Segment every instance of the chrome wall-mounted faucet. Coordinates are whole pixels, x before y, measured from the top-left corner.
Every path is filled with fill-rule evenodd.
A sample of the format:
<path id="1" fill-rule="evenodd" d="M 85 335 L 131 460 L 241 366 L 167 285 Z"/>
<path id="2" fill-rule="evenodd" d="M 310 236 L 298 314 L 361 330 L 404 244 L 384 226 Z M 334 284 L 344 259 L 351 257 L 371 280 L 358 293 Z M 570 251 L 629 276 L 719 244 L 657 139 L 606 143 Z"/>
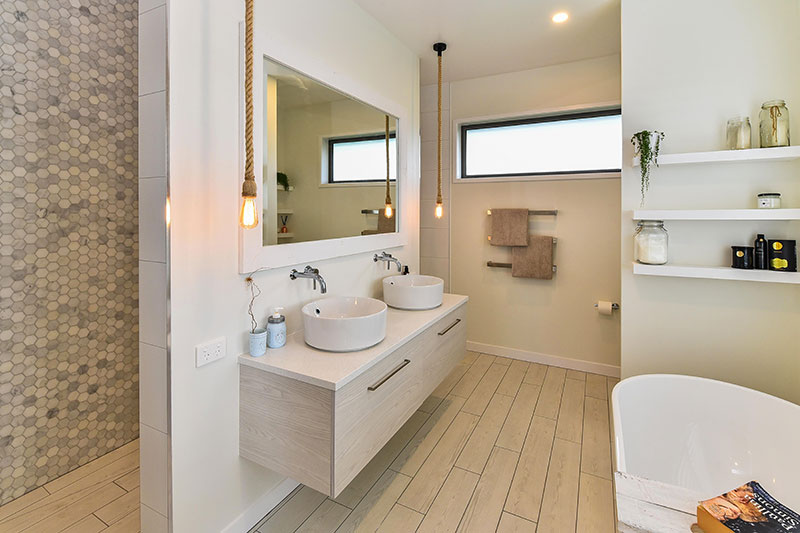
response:
<path id="1" fill-rule="evenodd" d="M 321 294 L 325 294 L 327 291 L 326 283 L 322 276 L 319 274 L 319 270 L 310 266 L 306 266 L 303 273 L 293 268 L 289 276 L 291 280 L 295 280 L 299 278 L 313 279 L 313 289 L 316 290 L 317 286 L 317 282 L 319 282 Z"/>
<path id="2" fill-rule="evenodd" d="M 382 261 L 386 262 L 388 271 L 391 267 L 391 263 L 395 264 L 398 272 L 402 272 L 402 266 L 401 262 L 390 254 L 384 251 L 380 254 L 375 254 L 373 260 L 375 262 Z"/>

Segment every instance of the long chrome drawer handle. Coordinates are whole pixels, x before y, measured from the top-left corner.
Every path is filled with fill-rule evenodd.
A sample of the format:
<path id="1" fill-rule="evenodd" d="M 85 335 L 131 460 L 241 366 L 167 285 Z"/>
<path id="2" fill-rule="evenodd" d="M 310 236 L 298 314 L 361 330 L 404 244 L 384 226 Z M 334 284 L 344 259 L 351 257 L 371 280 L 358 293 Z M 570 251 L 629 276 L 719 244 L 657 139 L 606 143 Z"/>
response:
<path id="1" fill-rule="evenodd" d="M 403 359 L 405 360 L 396 367 L 389 373 L 376 383 L 368 387 L 368 391 L 374 391 L 378 389 L 382 385 L 396 374 L 412 361 L 408 359 Z"/>
<path id="2" fill-rule="evenodd" d="M 444 335 L 448 332 L 454 327 L 461 322 L 461 319 L 457 319 L 455 322 L 442 331 L 438 333 L 439 337 Z"/>

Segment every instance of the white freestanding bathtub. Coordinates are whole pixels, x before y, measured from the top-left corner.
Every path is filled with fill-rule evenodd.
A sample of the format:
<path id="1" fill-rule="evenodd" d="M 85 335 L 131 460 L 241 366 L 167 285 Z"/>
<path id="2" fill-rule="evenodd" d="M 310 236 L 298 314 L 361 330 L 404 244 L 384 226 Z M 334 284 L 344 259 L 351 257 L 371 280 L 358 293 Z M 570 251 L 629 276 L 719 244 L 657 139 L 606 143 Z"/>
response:
<path id="1" fill-rule="evenodd" d="M 622 380 L 613 390 L 612 396 L 615 456 L 618 498 L 620 493 L 620 479 L 637 478 L 686 489 L 684 499 L 688 505 L 696 505 L 696 498 L 711 498 L 755 479 L 777 499 L 794 510 L 800 510 L 800 406 L 769 395 L 736 385 L 708 379 L 677 375 L 643 375 Z M 682 511 L 694 515 L 694 507 Z"/>

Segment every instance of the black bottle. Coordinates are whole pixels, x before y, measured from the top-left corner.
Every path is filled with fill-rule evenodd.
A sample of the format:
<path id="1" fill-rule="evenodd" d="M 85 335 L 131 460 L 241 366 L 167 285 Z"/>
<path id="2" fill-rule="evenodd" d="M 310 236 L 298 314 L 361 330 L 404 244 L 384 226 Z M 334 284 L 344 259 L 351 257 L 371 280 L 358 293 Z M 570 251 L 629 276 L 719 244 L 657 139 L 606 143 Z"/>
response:
<path id="1" fill-rule="evenodd" d="M 768 270 L 768 250 L 767 241 L 763 234 L 758 234 L 754 244 L 754 268 L 758 270 Z"/>

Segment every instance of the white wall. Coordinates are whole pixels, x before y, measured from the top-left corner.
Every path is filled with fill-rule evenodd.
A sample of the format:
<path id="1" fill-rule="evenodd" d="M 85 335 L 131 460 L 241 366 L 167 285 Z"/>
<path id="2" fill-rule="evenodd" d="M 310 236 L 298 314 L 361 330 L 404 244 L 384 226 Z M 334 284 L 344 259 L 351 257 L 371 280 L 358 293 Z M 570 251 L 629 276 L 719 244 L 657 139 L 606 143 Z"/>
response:
<path id="1" fill-rule="evenodd" d="M 168 531 L 170 473 L 167 468 L 170 436 L 168 393 L 169 355 L 167 305 L 169 257 L 165 208 L 168 192 L 167 143 L 167 119 L 168 81 L 166 64 L 167 8 L 163 0 L 139 3 L 139 47 L 138 62 L 139 84 L 139 152 L 138 156 L 139 178 L 139 356 L 140 510 L 141 525 L 147 533 Z"/>
<path id="2" fill-rule="evenodd" d="M 528 357 L 614 375 L 619 372 L 619 316 L 600 316 L 592 306 L 598 299 L 618 301 L 620 294 L 617 260 L 619 251 L 619 179 L 520 181 L 488 182 L 479 180 L 449 183 L 455 174 L 456 129 L 458 122 L 498 117 L 531 116 L 555 111 L 620 105 L 620 57 L 613 56 L 532 70 L 454 82 L 444 89 L 444 144 L 446 216 L 441 222 L 429 215 L 430 228 L 426 228 L 426 216 L 432 210 L 435 187 L 436 86 L 422 87 L 422 207 L 421 261 L 423 272 L 439 275 L 449 274 L 451 292 L 470 295 L 468 338 L 476 349 Z M 509 250 L 488 245 L 488 207 L 526 207 L 532 209 L 559 209 L 558 217 L 532 217 L 531 232 L 557 236 L 556 259 L 558 272 L 551 281 L 514 279 L 508 270 L 486 268 L 486 260 L 509 262 Z"/>
<path id="3" fill-rule="evenodd" d="M 170 0 L 169 48 L 170 88 L 169 160 L 172 215 L 171 236 L 171 314 L 172 490 L 173 532 L 247 531 L 290 486 L 281 476 L 238 457 L 238 354 L 246 352 L 247 293 L 242 276 L 238 275 L 238 208 L 241 183 L 239 155 L 240 120 L 239 66 L 239 24 L 243 17 L 243 5 L 222 0 Z M 320 72 L 336 74 L 322 80 L 336 86 L 339 79 L 358 84 L 401 104 L 410 117 L 418 116 L 418 59 L 383 28 L 349 0 L 293 2 L 256 1 L 256 31 L 265 36 L 270 55 L 316 77 Z M 331 294 L 378 295 L 384 270 L 373 262 L 369 253 L 313 263 L 326 279 Z M 255 274 L 264 294 L 255 307 L 262 320 L 272 305 L 286 306 L 289 330 L 300 329 L 299 305 L 319 296 L 307 280 L 289 281 L 289 268 Z M 408 246 L 391 251 L 414 269 L 418 264 L 418 125 L 415 118 L 409 128 L 411 139 L 407 153 L 409 168 L 404 184 L 401 216 L 407 220 Z M 222 335 L 227 339 L 227 358 L 197 370 L 194 365 L 194 345 Z"/>
<path id="4" fill-rule="evenodd" d="M 800 2 L 793 0 L 754 2 L 747 0 L 671 0 L 623 0 L 623 128 L 625 153 L 622 186 L 622 368 L 624 376 L 658 372 L 691 374 L 729 381 L 800 402 L 800 354 L 796 331 L 800 320 L 800 287 L 778 284 L 633 276 L 632 271 L 632 210 L 639 207 L 639 168 L 631 168 L 632 148 L 628 140 L 636 130 L 655 129 L 666 132 L 663 153 L 724 149 L 725 119 L 738 114 L 750 115 L 756 147 L 760 103 L 774 98 L 786 99 L 792 115 L 792 137 L 797 144 L 800 134 Z M 780 190 L 786 207 L 800 207 L 800 162 L 661 167 L 654 170 L 647 208 L 753 208 L 756 193 Z M 800 223 L 711 223 L 683 222 L 668 224 L 672 263 L 730 266 L 730 244 L 751 245 L 757 232 L 773 237 L 800 238 Z"/>

